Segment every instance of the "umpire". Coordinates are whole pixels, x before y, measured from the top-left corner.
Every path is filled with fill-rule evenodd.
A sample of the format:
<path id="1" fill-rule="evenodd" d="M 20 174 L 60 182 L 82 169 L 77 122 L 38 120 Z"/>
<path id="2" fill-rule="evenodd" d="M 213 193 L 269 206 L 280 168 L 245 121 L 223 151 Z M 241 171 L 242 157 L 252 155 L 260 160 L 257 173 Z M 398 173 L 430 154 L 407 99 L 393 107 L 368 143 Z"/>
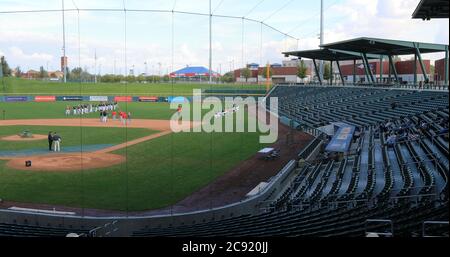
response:
<path id="1" fill-rule="evenodd" d="M 48 134 L 49 151 L 52 151 L 52 147 L 53 141 L 54 140 L 53 137 L 51 130 Z"/>

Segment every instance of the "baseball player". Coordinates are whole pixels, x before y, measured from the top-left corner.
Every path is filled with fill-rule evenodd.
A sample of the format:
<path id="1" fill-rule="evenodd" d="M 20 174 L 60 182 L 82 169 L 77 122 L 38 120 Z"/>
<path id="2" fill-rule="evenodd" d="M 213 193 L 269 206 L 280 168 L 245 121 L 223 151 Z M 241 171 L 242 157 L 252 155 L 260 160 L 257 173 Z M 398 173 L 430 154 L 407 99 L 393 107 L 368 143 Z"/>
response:
<path id="1" fill-rule="evenodd" d="M 53 137 L 54 151 L 56 152 L 60 152 L 60 149 L 61 137 L 55 132 L 54 131 L 52 139 Z"/>

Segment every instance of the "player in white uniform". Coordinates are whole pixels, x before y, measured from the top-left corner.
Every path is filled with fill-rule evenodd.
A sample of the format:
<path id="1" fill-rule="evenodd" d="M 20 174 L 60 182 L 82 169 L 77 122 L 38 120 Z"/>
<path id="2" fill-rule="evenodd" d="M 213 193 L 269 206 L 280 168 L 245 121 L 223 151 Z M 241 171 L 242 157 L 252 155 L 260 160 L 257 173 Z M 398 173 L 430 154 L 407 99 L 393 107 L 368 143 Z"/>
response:
<path id="1" fill-rule="evenodd" d="M 66 106 L 65 113 L 66 116 L 69 116 L 70 114 L 70 106 Z"/>

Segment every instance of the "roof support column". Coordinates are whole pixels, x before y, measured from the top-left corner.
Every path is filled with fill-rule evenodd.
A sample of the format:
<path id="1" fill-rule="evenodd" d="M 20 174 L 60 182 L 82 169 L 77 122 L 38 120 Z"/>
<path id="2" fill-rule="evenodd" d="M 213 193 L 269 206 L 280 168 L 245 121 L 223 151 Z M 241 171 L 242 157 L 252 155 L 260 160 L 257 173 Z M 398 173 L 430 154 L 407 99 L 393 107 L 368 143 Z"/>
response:
<path id="1" fill-rule="evenodd" d="M 340 65 L 339 60 L 336 60 L 336 63 L 338 68 L 339 74 L 342 82 L 342 86 L 343 84 L 345 87 L 345 82 L 341 69 Z"/>
<path id="2" fill-rule="evenodd" d="M 313 59 L 313 62 L 315 69 L 316 74 L 319 80 L 319 84 L 322 85 L 322 80 L 320 75 L 319 70 L 317 66 L 316 59 Z"/>
<path id="3" fill-rule="evenodd" d="M 417 76 L 417 55 L 415 52 L 414 57 L 414 66 L 413 64 L 414 72 L 414 85 L 416 88 L 417 84 L 417 79 L 418 81 Z"/>
<path id="4" fill-rule="evenodd" d="M 391 83 L 392 71 L 390 63 L 388 65 L 388 83 Z"/>
<path id="5" fill-rule="evenodd" d="M 353 83 L 355 86 L 356 82 L 356 59 L 354 59 L 353 62 Z"/>
<path id="6" fill-rule="evenodd" d="M 396 83 L 398 83 L 399 79 L 398 78 L 398 74 L 396 70 L 395 64 L 391 55 L 388 56 L 389 60 L 389 63 L 393 73 L 394 77 Z"/>
<path id="7" fill-rule="evenodd" d="M 444 83 L 447 87 L 449 84 L 449 47 L 447 46 L 446 45 L 444 65 L 445 71 L 444 70 L 445 77 L 444 79 L 445 83 Z"/>
<path id="8" fill-rule="evenodd" d="M 369 83 L 375 83 L 372 71 L 371 71 L 369 62 L 366 54 L 364 52 L 363 54 L 363 60 L 365 64 L 366 75 L 368 79 Z"/>
<path id="9" fill-rule="evenodd" d="M 330 85 L 333 85 L 333 61 L 330 61 Z"/>
<path id="10" fill-rule="evenodd" d="M 380 79 L 380 83 L 383 83 L 383 79 L 384 67 L 383 63 L 384 57 L 382 56 L 380 56 L 380 77 L 379 75 Z"/>
<path id="11" fill-rule="evenodd" d="M 422 59 L 421 55 L 420 50 L 416 43 L 414 43 L 416 54 L 419 60 L 421 68 L 424 78 L 425 82 L 429 82 L 429 79 L 426 71 L 425 66 Z"/>

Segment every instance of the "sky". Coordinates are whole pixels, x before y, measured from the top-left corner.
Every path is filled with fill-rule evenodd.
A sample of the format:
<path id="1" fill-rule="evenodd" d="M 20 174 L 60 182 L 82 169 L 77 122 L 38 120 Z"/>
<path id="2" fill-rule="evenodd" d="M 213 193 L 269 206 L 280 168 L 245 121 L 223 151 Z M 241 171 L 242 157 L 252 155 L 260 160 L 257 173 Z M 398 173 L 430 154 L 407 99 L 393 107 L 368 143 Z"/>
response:
<path id="1" fill-rule="evenodd" d="M 162 74 L 188 66 L 209 66 L 209 17 L 200 15 L 172 14 L 170 10 L 208 14 L 209 10 L 209 0 L 64 0 L 65 8 L 75 10 L 65 12 L 65 27 L 66 49 L 70 68 L 81 67 L 92 73 L 111 74 L 123 74 L 133 68 L 135 73 Z M 214 14 L 249 18 L 260 22 L 244 21 L 240 19 L 213 17 L 212 22 L 212 44 L 213 70 L 223 73 L 239 68 L 248 63 L 280 63 L 286 59 L 281 53 L 285 51 L 313 49 L 319 46 L 320 16 L 320 0 L 212 0 L 211 8 Z M 438 19 L 429 21 L 413 20 L 411 16 L 420 0 L 324 0 L 324 42 L 327 43 L 359 37 L 373 37 L 445 44 L 449 44 L 448 19 Z M 44 9 L 49 10 L 62 10 L 62 0 L 0 0 L 0 56 L 4 55 L 11 67 L 20 66 L 22 70 L 37 69 L 41 66 L 49 70 L 60 70 L 60 56 L 62 56 L 63 36 L 62 11 L 31 13 L 1 13 L 7 11 L 20 11 Z M 115 11 L 78 11 L 74 9 L 124 9 L 124 5 L 127 10 L 155 10 L 155 12 Z M 424 55 L 424 58 L 434 60 L 443 58 L 443 54 Z M 283 32 L 283 34 L 261 25 L 261 21 Z M 284 35 L 289 34 L 293 39 Z"/>

